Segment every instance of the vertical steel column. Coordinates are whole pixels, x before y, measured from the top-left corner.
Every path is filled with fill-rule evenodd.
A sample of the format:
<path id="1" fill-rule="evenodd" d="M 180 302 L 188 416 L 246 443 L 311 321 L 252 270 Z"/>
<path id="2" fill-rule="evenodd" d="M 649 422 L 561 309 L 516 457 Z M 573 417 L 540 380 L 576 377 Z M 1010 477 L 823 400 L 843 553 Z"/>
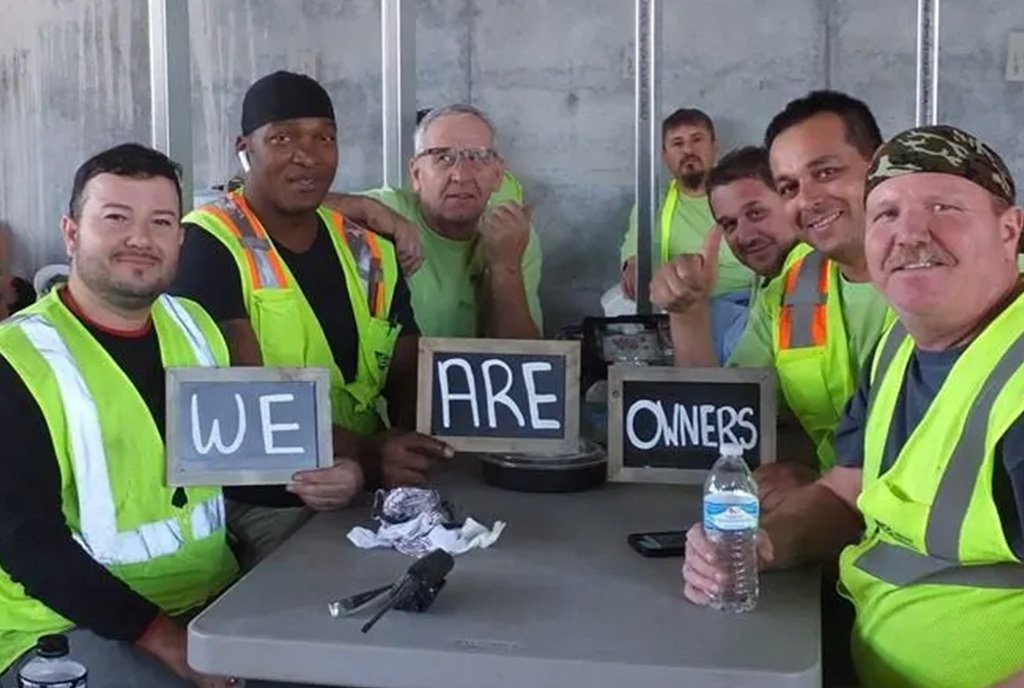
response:
<path id="1" fill-rule="evenodd" d="M 940 29 L 940 0 L 918 0 L 917 52 L 916 61 L 916 102 L 915 121 L 917 126 L 938 123 L 938 93 Z"/>
<path id="2" fill-rule="evenodd" d="M 635 199 L 637 211 L 637 281 L 636 296 L 637 312 L 643 314 L 650 313 L 649 284 L 652 275 L 653 245 L 652 236 L 656 221 L 659 203 L 658 172 L 658 156 L 654 153 L 660 149 L 660 133 L 658 124 L 660 117 L 659 80 L 660 58 L 660 38 L 658 30 L 658 0 L 635 0 Z"/>
<path id="3" fill-rule="evenodd" d="M 189 17 L 187 0 L 149 0 L 148 5 L 152 145 L 182 166 L 182 190 L 184 211 L 193 206 L 193 165 Z"/>
<path id="4" fill-rule="evenodd" d="M 383 134 L 383 179 L 385 186 L 402 187 L 407 175 L 407 162 L 413 155 L 413 130 L 415 126 L 415 20 L 413 0 L 381 0 L 382 42 L 382 112 Z"/>

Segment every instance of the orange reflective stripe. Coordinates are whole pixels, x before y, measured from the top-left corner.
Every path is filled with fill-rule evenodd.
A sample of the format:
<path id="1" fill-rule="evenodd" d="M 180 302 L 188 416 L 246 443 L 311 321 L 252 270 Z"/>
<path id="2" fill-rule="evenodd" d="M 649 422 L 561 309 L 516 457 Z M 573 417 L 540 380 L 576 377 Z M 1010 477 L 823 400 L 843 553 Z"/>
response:
<path id="1" fill-rule="evenodd" d="M 815 308 L 815 313 L 812 328 L 812 341 L 815 346 L 824 346 L 826 341 L 827 327 L 827 310 L 826 303 L 820 303 Z M 829 268 L 830 264 L 829 260 L 821 260 L 818 284 L 819 294 L 826 297 L 823 301 L 827 301 L 827 297 L 829 286 L 830 273 Z"/>
<path id="2" fill-rule="evenodd" d="M 810 262 L 805 257 L 795 262 L 785 277 L 784 293 L 780 311 L 778 339 L 780 350 L 785 349 L 824 346 L 826 341 L 828 325 L 827 302 L 830 277 L 830 263 L 822 254 L 812 253 Z M 814 269 L 819 270 L 817 275 L 802 273 Z"/>
<path id="3" fill-rule="evenodd" d="M 215 216 L 241 242 L 242 234 L 230 217 L 222 210 L 214 205 L 210 205 L 203 208 L 203 210 Z M 245 247 L 244 253 L 254 289 L 262 288 L 263 284 L 253 255 L 251 250 Z"/>
<path id="4" fill-rule="evenodd" d="M 827 325 L 827 311 L 825 305 L 819 305 L 815 307 L 815 313 L 812 328 L 812 341 L 814 346 L 824 346 L 826 341 Z"/>
<path id="5" fill-rule="evenodd" d="M 347 238 L 345 237 L 344 226 L 346 219 L 344 216 L 337 212 L 329 209 L 327 213 L 332 222 L 332 226 L 336 234 L 345 239 L 347 244 Z"/>
<path id="6" fill-rule="evenodd" d="M 381 252 L 376 235 L 371 232 L 367 232 L 365 236 L 367 245 L 369 247 L 371 255 L 371 283 L 373 284 L 375 293 L 369 295 L 373 302 L 373 316 L 380 317 L 384 310 L 385 290 L 383 287 L 383 272 Z"/>
<path id="7" fill-rule="evenodd" d="M 780 350 L 789 349 L 791 346 L 792 330 L 792 318 L 791 307 L 783 305 L 781 309 L 779 325 L 779 346 Z M 785 296 L 792 294 L 795 290 L 800 271 L 803 265 L 803 257 L 795 262 L 786 276 L 783 297 L 783 303 L 785 300 Z"/>
<path id="8" fill-rule="evenodd" d="M 780 314 L 779 329 L 779 346 L 780 350 L 785 350 L 791 348 L 792 322 L 792 317 L 790 307 L 783 307 Z"/>
<path id="9" fill-rule="evenodd" d="M 804 258 L 801 258 L 794 263 L 786 277 L 786 281 L 784 293 L 786 295 L 792 294 L 796 288 L 798 278 L 804 263 Z"/>
<path id="10" fill-rule="evenodd" d="M 279 285 L 283 288 L 288 287 L 288 281 L 279 256 L 273 246 L 265 229 L 262 224 L 252 211 L 245 199 L 243 194 L 237 192 L 231 195 L 231 197 L 235 204 L 242 212 L 248 221 L 254 232 L 261 238 L 267 240 L 271 247 L 266 253 Z"/>

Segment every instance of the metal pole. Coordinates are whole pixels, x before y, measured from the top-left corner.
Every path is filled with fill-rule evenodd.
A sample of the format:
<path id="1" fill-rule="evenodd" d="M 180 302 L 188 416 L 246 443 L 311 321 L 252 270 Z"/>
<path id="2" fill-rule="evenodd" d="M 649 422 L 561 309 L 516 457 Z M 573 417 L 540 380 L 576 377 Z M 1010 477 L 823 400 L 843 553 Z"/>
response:
<path id="1" fill-rule="evenodd" d="M 193 201 L 193 164 L 190 60 L 188 1 L 182 0 L 148 0 L 152 145 L 182 166 L 182 190 L 184 210 L 192 209 Z"/>
<path id="2" fill-rule="evenodd" d="M 382 37 L 382 74 L 383 180 L 385 185 L 397 188 L 403 186 L 407 173 L 407 161 L 413 156 L 413 132 L 415 125 L 415 27 L 414 4 L 413 0 L 381 0 Z"/>
<path id="3" fill-rule="evenodd" d="M 659 82 L 660 54 L 660 38 L 658 30 L 658 0 L 635 0 L 635 199 L 637 211 L 637 278 L 636 295 L 637 313 L 650 314 L 649 285 L 652 274 L 652 236 L 659 204 L 658 173 L 658 157 L 654 152 L 660 149 L 660 133 L 658 123 L 660 115 Z"/>
<path id="4" fill-rule="evenodd" d="M 917 54 L 916 61 L 916 102 L 915 121 L 917 126 L 938 123 L 938 92 L 940 28 L 940 0 L 918 0 Z"/>

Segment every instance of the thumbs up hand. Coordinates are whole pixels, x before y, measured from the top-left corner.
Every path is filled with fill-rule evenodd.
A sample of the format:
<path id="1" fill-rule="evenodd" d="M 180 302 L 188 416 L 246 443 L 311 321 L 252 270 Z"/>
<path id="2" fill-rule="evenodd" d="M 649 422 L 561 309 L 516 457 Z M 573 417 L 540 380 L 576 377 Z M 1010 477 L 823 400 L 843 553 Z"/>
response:
<path id="1" fill-rule="evenodd" d="M 722 239 L 722 231 L 716 223 L 712 228 L 701 251 L 694 254 L 682 254 L 672 259 L 659 269 L 652 280 L 650 290 L 652 303 L 669 313 L 682 314 L 687 312 L 696 305 L 709 303 L 718 273 L 718 254 Z"/>

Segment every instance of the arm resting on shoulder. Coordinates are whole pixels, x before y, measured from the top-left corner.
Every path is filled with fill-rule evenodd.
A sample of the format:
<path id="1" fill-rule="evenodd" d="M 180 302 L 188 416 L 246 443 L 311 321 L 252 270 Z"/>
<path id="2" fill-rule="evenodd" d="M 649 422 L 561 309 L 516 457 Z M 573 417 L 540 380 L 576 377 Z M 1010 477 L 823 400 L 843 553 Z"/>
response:
<path id="1" fill-rule="evenodd" d="M 394 238 L 399 224 L 405 221 L 396 213 L 375 199 L 363 195 L 336 193 L 331 192 L 327 196 L 324 202 L 326 206 L 359 223 L 365 225 L 377 233 Z"/>

